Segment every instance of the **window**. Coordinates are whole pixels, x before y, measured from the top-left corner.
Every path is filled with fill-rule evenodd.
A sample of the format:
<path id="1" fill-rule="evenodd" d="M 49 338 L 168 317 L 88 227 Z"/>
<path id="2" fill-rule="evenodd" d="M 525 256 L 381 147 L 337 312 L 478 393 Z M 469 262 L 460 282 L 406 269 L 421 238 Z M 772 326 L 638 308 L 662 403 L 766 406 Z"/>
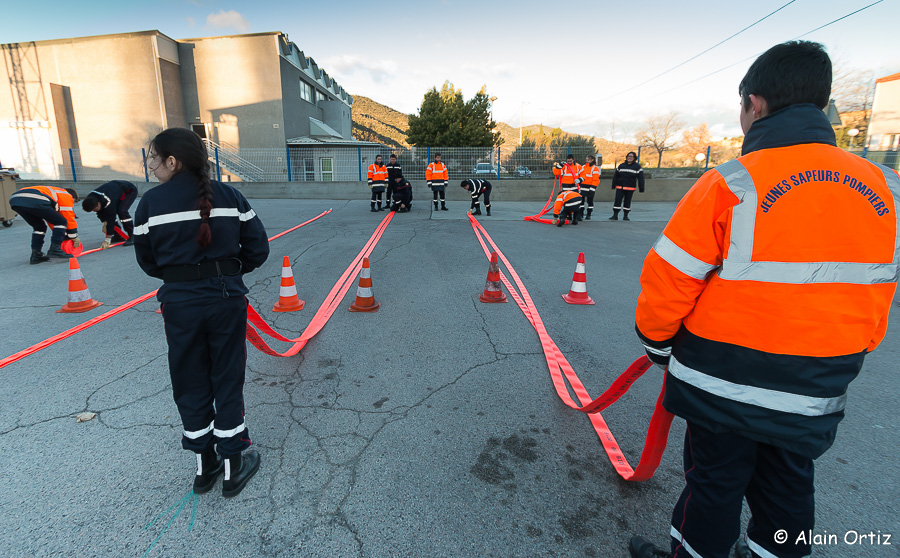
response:
<path id="1" fill-rule="evenodd" d="M 303 181 L 315 181 L 314 164 L 314 159 L 303 159 Z"/>
<path id="2" fill-rule="evenodd" d="M 304 81 L 300 80 L 300 95 L 302 99 L 308 102 L 313 103 L 315 102 L 314 96 L 314 92 L 311 86 Z"/>
<path id="3" fill-rule="evenodd" d="M 333 158 L 320 158 L 321 180 L 327 182 L 334 181 L 333 168 Z"/>

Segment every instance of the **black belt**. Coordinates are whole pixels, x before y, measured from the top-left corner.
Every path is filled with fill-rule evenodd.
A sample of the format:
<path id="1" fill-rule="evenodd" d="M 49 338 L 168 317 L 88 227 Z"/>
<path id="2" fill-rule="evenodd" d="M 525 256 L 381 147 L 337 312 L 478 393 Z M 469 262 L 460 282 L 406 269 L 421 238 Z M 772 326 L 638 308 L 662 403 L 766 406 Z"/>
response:
<path id="1" fill-rule="evenodd" d="M 224 276 L 236 275 L 241 272 L 242 266 L 239 259 L 234 258 L 215 261 L 208 261 L 195 265 L 188 265 L 168 266 L 163 268 L 163 279 L 165 283 L 192 281 Z"/>

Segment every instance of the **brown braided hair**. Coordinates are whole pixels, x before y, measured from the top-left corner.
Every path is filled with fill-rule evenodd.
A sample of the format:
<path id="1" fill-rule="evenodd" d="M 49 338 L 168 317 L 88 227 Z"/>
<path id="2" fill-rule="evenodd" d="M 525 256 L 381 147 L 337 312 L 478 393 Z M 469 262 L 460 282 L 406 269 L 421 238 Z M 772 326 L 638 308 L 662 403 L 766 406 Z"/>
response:
<path id="1" fill-rule="evenodd" d="M 200 229 L 196 241 L 202 248 L 206 248 L 211 242 L 211 230 L 209 224 L 210 213 L 213 208 L 212 201 L 213 194 L 210 179 L 210 167 L 207 150 L 200 137 L 192 131 L 181 128 L 171 128 L 159 133 L 149 144 L 164 161 L 171 156 L 181 163 L 182 170 L 189 172 L 194 176 L 198 184 L 198 207 L 201 219 Z"/>

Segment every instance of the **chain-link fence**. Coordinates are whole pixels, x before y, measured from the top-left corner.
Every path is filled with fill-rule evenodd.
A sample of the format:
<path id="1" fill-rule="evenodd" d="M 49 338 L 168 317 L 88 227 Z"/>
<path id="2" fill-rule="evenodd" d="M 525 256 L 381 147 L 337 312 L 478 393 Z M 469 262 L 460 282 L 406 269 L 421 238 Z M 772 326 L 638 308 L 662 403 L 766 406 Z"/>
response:
<path id="1" fill-rule="evenodd" d="M 387 165 L 391 153 L 396 154 L 406 178 L 412 180 L 424 180 L 426 167 L 439 153 L 448 169 L 451 180 L 478 178 L 494 180 L 517 179 L 548 179 L 553 177 L 551 168 L 554 162 L 563 162 L 570 153 L 578 163 L 584 163 L 586 156 L 596 154 L 588 147 L 449 147 L 412 147 L 326 145 L 241 149 L 209 143 L 208 150 L 212 176 L 223 181 L 266 182 L 293 182 L 366 181 L 369 166 L 379 154 Z M 155 179 L 145 166 L 146 148 L 134 149 L 83 150 L 69 149 L 62 152 L 63 161 L 51 166 L 43 165 L 34 172 L 19 172 L 24 179 L 52 179 L 72 181 L 101 181 L 119 179 L 150 182 Z M 895 169 L 900 169 L 900 151 L 865 151 L 853 150 L 856 154 Z"/>

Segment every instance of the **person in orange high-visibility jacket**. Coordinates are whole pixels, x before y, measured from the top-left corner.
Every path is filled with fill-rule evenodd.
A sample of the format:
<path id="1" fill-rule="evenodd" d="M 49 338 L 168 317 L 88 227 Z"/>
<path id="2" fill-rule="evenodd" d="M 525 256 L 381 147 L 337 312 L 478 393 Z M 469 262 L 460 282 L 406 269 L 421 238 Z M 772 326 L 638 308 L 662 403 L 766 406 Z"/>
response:
<path id="1" fill-rule="evenodd" d="M 438 199 L 440 202 L 440 209 L 445 211 L 448 210 L 445 203 L 445 189 L 449 180 L 449 174 L 448 169 L 445 164 L 441 162 L 441 153 L 435 153 L 433 162 L 429 164 L 426 170 L 426 182 L 433 192 L 434 211 L 438 211 Z"/>
<path id="2" fill-rule="evenodd" d="M 32 251 L 30 261 L 31 265 L 44 262 L 51 258 L 69 258 L 70 256 L 61 249 L 62 242 L 67 239 L 71 239 L 76 249 L 80 244 L 73 204 L 80 199 L 74 189 L 66 189 L 49 186 L 29 186 L 16 191 L 9 199 L 10 207 L 19 214 L 33 229 L 31 244 Z M 42 251 L 48 223 L 52 231 L 50 248 L 45 256 Z"/>
<path id="3" fill-rule="evenodd" d="M 554 203 L 554 215 L 553 224 L 561 227 L 567 219 L 571 225 L 578 225 L 578 214 L 581 210 L 583 199 L 581 195 L 575 191 L 563 191 L 557 197 Z"/>
<path id="4" fill-rule="evenodd" d="M 581 178 L 580 190 L 584 200 L 582 211 L 586 210 L 584 217 L 585 220 L 591 220 L 591 216 L 593 211 L 593 202 L 596 190 L 600 181 L 600 166 L 602 163 L 602 155 L 599 156 L 599 161 L 596 160 L 594 156 L 588 155 L 586 158 L 586 164 L 580 167 L 579 177 Z"/>
<path id="5" fill-rule="evenodd" d="M 574 160 L 574 155 L 567 155 L 566 164 L 554 163 L 553 168 L 553 174 L 559 178 L 562 191 L 579 191 L 579 185 L 583 180 L 580 176 L 581 167 Z"/>
<path id="6" fill-rule="evenodd" d="M 738 540 L 739 556 L 801 557 L 811 553 L 810 540 L 799 536 L 814 527 L 813 462 L 831 446 L 844 413 L 848 384 L 859 374 L 866 356 L 883 339 L 900 269 L 898 238 L 900 179 L 896 172 L 836 148 L 834 131 L 822 109 L 829 103 L 831 63 L 821 44 L 796 41 L 775 46 L 757 59 L 741 82 L 743 143 L 742 156 L 705 173 L 678 204 L 676 211 L 644 261 L 636 313 L 636 330 L 652 361 L 666 368 L 664 408 L 687 421 L 684 452 L 686 486 L 672 514 L 671 553 L 676 557 L 726 558 L 739 535 L 742 500 L 746 498 L 752 513 L 746 537 Z M 637 536 L 630 543 L 632 557 L 656 556 L 652 544 Z"/>
<path id="7" fill-rule="evenodd" d="M 368 185 L 372 191 L 371 198 L 371 212 L 382 211 L 382 197 L 387 184 L 388 174 L 387 168 L 383 165 L 382 155 L 377 155 L 373 164 L 368 167 L 367 179 Z M 390 206 L 390 202 L 385 201 L 384 210 Z"/>

